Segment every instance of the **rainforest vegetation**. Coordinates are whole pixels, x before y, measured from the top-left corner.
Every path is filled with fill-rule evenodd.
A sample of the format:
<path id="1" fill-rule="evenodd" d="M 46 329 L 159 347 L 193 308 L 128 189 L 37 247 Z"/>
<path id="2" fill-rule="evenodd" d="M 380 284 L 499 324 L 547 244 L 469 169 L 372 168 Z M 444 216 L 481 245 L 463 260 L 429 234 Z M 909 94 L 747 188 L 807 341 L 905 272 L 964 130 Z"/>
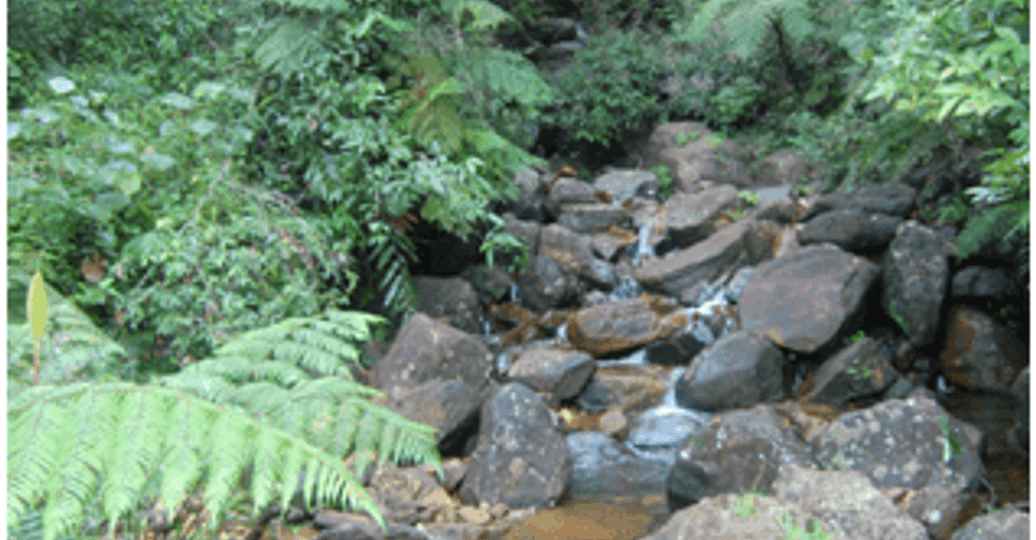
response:
<path id="1" fill-rule="evenodd" d="M 488 263 L 521 268 L 526 259 L 521 241 L 504 232 L 499 210 L 517 195 L 514 172 L 560 154 L 592 170 L 658 122 L 694 119 L 729 137 L 753 135 L 760 155 L 784 148 L 799 150 L 822 170 L 830 188 L 894 180 L 933 160 L 977 150 L 984 174 L 976 184 L 923 209 L 927 217 L 958 228 L 958 257 L 1000 258 L 1028 274 L 1029 164 L 1029 6 L 1027 0 L 605 0 L 565 3 L 540 0 L 126 0 L 13 0 L 8 4 L 7 93 L 8 121 L 8 520 L 10 537 L 48 539 L 102 534 L 110 524 L 136 516 L 158 494 L 171 510 L 188 494 L 178 486 L 202 487 L 215 524 L 232 511 L 257 513 L 272 501 L 286 507 L 302 470 L 309 500 L 351 505 L 376 515 L 376 507 L 340 459 L 381 449 L 381 459 L 438 464 L 430 429 L 369 403 L 377 392 L 351 380 L 349 366 L 369 362 L 357 346 L 417 310 L 410 275 L 419 268 L 421 244 L 440 235 L 472 241 Z M 545 20 L 578 20 L 581 45 L 560 69 L 543 69 L 547 53 L 538 38 Z M 29 328 L 28 285 L 37 272 L 43 277 L 49 316 L 38 350 Z M 694 82 L 673 93 L 658 90 L 671 77 Z M 237 481 L 245 468 L 255 469 L 248 487 Z M 40 385 L 32 384 L 34 355 L 40 362 Z"/>

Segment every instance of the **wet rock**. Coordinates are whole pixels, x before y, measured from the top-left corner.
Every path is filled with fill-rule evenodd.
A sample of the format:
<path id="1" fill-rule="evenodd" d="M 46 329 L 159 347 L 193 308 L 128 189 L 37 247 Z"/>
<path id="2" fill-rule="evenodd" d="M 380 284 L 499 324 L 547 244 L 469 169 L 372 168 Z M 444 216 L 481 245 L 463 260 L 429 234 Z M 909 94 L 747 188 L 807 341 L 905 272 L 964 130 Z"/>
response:
<path id="1" fill-rule="evenodd" d="M 515 182 L 520 191 L 518 198 L 511 205 L 511 210 L 518 219 L 536 221 L 542 221 L 545 216 L 544 207 L 547 198 L 548 188 L 547 183 L 542 181 L 541 176 L 538 172 L 532 169 L 524 169 L 515 175 Z"/>
<path id="2" fill-rule="evenodd" d="M 545 205 L 545 209 L 548 215 L 555 219 L 562 214 L 563 205 L 582 204 L 595 204 L 601 202 L 598 198 L 594 187 L 587 183 L 574 178 L 563 177 L 555 180 L 549 191 Z"/>
<path id="3" fill-rule="evenodd" d="M 845 532 L 849 538 L 894 538 L 906 540 L 929 540 L 927 530 L 909 515 L 891 502 L 866 475 L 853 471 L 822 471 L 811 468 L 802 468 L 791 463 L 772 485 L 777 499 L 809 509 L 824 526 L 825 530 L 839 529 Z"/>
<path id="4" fill-rule="evenodd" d="M 911 220 L 901 224 L 897 230 L 897 234 L 884 257 L 882 265 L 883 276 L 882 307 L 901 327 L 908 336 L 912 346 L 919 347 L 929 344 L 934 338 L 948 284 L 950 247 L 933 231 L 915 221 Z"/>
<path id="5" fill-rule="evenodd" d="M 932 486 L 941 486 L 956 492 L 975 487 L 984 468 L 979 456 L 982 431 L 953 417 L 922 391 L 902 400 L 887 400 L 867 409 L 845 412 L 819 432 L 813 441 L 815 459 L 821 466 L 864 472 L 877 487 L 906 487 L 917 490 Z M 951 445 L 950 438 L 958 444 Z"/>
<path id="6" fill-rule="evenodd" d="M 687 370 L 676 383 L 676 402 L 686 408 L 704 411 L 714 411 L 750 407 L 758 403 L 781 400 L 784 396 L 782 374 L 786 360 L 779 350 L 766 338 L 741 331 L 720 338 L 695 357 Z"/>
<path id="7" fill-rule="evenodd" d="M 1017 399 L 1009 393 L 999 392 L 955 392 L 940 397 L 939 402 L 953 416 L 979 429 L 983 435 L 983 441 L 979 449 L 984 456 L 1002 454 L 1012 450 L 1008 437 L 1009 430 L 1016 424 L 1016 414 L 1020 408 Z"/>
<path id="8" fill-rule="evenodd" d="M 1030 412 L 1030 394 L 1029 387 L 1030 369 L 1028 365 L 1016 378 L 1010 389 L 1011 394 L 1018 400 L 1019 406 L 1015 409 L 1016 425 L 1008 432 L 1008 441 L 1010 446 L 1025 457 L 1029 456 L 1030 436 L 1029 432 Z"/>
<path id="9" fill-rule="evenodd" d="M 461 330 L 471 333 L 476 333 L 480 332 L 485 315 L 479 302 L 479 297 L 472 285 L 463 279 L 459 278 L 446 278 L 430 276 L 414 276 L 413 281 L 421 312 L 447 323 Z"/>
<path id="10" fill-rule="evenodd" d="M 727 300 L 733 303 L 738 303 L 745 289 L 755 273 L 755 267 L 746 267 L 738 270 L 724 288 L 724 294 Z"/>
<path id="11" fill-rule="evenodd" d="M 504 299 L 508 294 L 515 281 L 499 264 L 491 268 L 483 264 L 467 267 L 460 277 L 470 283 L 477 293 L 482 306 L 488 306 Z"/>
<path id="12" fill-rule="evenodd" d="M 568 271 L 578 275 L 586 273 L 593 259 L 591 238 L 578 234 L 559 224 L 552 224 L 542 228 L 540 238 L 540 255 L 553 258 Z"/>
<path id="13" fill-rule="evenodd" d="M 665 259 L 651 260 L 635 272 L 636 279 L 649 291 L 655 291 L 675 297 L 679 297 L 684 289 L 688 288 L 701 281 L 712 281 L 719 277 L 744 254 L 747 238 L 753 226 L 750 221 L 741 221 L 722 229 L 705 240 L 689 248 L 676 252 L 674 256 Z"/>
<path id="14" fill-rule="evenodd" d="M 431 540 L 426 534 L 417 528 L 408 525 L 397 523 L 387 523 L 387 532 L 382 532 L 377 522 L 370 518 L 363 515 L 347 513 L 333 510 L 322 510 L 315 515 L 313 523 L 316 528 L 325 529 L 313 538 L 316 540 Z"/>
<path id="15" fill-rule="evenodd" d="M 609 373 L 598 370 L 579 396 L 577 403 L 583 410 L 593 413 L 601 413 L 612 407 L 616 407 L 622 410 L 635 412 L 642 411 L 659 404 L 666 389 L 665 384 L 657 378 L 651 375 L 639 373 Z"/>
<path id="16" fill-rule="evenodd" d="M 988 298 L 999 300 L 1004 300 L 1021 293 L 1013 282 L 1002 269 L 977 266 L 970 266 L 961 270 L 954 275 L 951 285 L 951 294 L 955 297 L 965 297 Z"/>
<path id="17" fill-rule="evenodd" d="M 536 347 L 524 351 L 510 370 L 509 375 L 511 381 L 521 383 L 536 391 L 552 393 L 558 401 L 569 399 L 579 394 L 589 381 L 596 366 L 592 356 L 582 352 L 551 347 Z"/>
<path id="18" fill-rule="evenodd" d="M 612 227 L 621 227 L 626 225 L 629 219 L 625 210 L 619 207 L 608 204 L 599 204 L 569 204 L 561 206 L 561 213 L 557 219 L 557 223 L 577 233 L 595 233 L 605 231 Z"/>
<path id="19" fill-rule="evenodd" d="M 410 390 L 400 391 L 395 399 L 388 404 L 389 408 L 410 420 L 429 425 L 439 430 L 436 437 L 440 451 L 448 454 L 458 452 L 465 441 L 477 427 L 478 416 L 481 406 L 489 394 L 489 384 L 477 389 L 460 380 L 434 379 L 423 383 Z"/>
<path id="20" fill-rule="evenodd" d="M 775 259 L 757 267 L 752 279 L 746 287 L 738 307 L 743 326 L 749 332 L 766 336 L 777 345 L 797 352 L 812 353 L 832 342 L 848 320 L 855 319 L 863 305 L 865 295 L 878 275 L 878 268 L 866 260 L 847 253 L 829 244 L 801 248 L 792 256 Z"/>
<path id="21" fill-rule="evenodd" d="M 523 291 L 525 304 L 534 310 L 541 311 L 554 308 L 567 307 L 574 305 L 578 298 L 579 290 L 579 283 L 575 276 L 567 270 L 554 258 L 542 255 L 532 258 L 529 265 L 518 277 L 518 282 Z"/>
<path id="22" fill-rule="evenodd" d="M 900 183 L 887 183 L 885 184 L 873 184 L 857 188 L 850 193 L 836 192 L 822 196 L 804 212 L 799 221 L 804 223 L 823 213 L 839 210 L 851 209 L 866 213 L 879 213 L 906 219 L 914 209 L 917 192 L 910 186 Z"/>
<path id="23" fill-rule="evenodd" d="M 1026 348 L 1011 332 L 981 311 L 962 305 L 952 307 L 946 324 L 946 340 L 939 358 L 939 364 L 948 379 L 964 388 L 987 391 L 1005 391 L 1027 365 Z"/>
<path id="24" fill-rule="evenodd" d="M 591 245 L 593 253 L 605 261 L 614 262 L 620 254 L 631 246 L 635 248 L 637 241 L 637 237 L 634 233 L 617 228 L 609 228 L 606 232 L 595 234 L 591 240 Z"/>
<path id="25" fill-rule="evenodd" d="M 610 263 L 599 259 L 592 259 L 584 275 L 584 280 L 591 286 L 606 290 L 611 290 L 619 283 L 613 267 Z"/>
<path id="26" fill-rule="evenodd" d="M 676 249 L 682 249 L 693 245 L 704 239 L 716 231 L 716 220 L 727 210 L 732 209 L 736 206 L 738 191 L 729 185 L 720 185 L 695 194 L 683 193 L 676 193 L 666 201 L 662 209 L 662 224 L 664 237 L 655 248 L 659 254 Z"/>
<path id="27" fill-rule="evenodd" d="M 919 490 L 912 490 L 905 488 L 886 488 L 883 492 L 900 509 L 925 526 L 932 538 L 948 538 L 952 530 L 964 514 L 969 513 L 973 515 L 982 509 L 981 499 L 974 493 L 955 493 L 945 488 L 934 486 Z"/>
<path id="28" fill-rule="evenodd" d="M 512 508 L 546 505 L 561 498 L 570 482 L 572 471 L 572 459 L 563 435 L 551 420 L 548 410 L 533 391 L 521 384 L 511 383 L 498 389 L 492 398 L 483 406 L 477 446 L 469 461 L 467 473 L 461 485 L 460 494 L 462 500 L 473 505 L 483 502 L 493 505 L 501 502 Z"/>
<path id="29" fill-rule="evenodd" d="M 898 225 L 902 222 L 901 218 L 880 214 L 869 214 L 855 210 L 834 211 L 822 214 L 806 224 L 798 234 L 797 239 L 801 245 L 806 245 L 827 242 L 834 244 L 847 251 L 854 252 L 875 252 L 885 249 L 895 236 Z"/>
<path id="30" fill-rule="evenodd" d="M 707 428 L 711 417 L 704 413 L 676 407 L 654 409 L 636 417 L 631 424 L 627 442 L 634 447 L 653 456 L 668 450 L 669 458 L 664 461 L 670 466 L 675 459 L 676 449 L 691 437 L 700 436 Z"/>
<path id="31" fill-rule="evenodd" d="M 702 500 L 723 493 L 746 491 L 754 489 L 760 493 L 773 494 L 772 485 L 782 469 L 793 463 L 810 468 L 818 468 L 813 458 L 811 448 L 805 445 L 770 406 L 758 405 L 752 408 L 728 411 L 718 414 L 719 420 L 710 423 L 701 435 L 689 437 L 679 448 L 674 465 L 667 480 L 667 493 L 670 509 L 674 511 Z"/>
<path id="32" fill-rule="evenodd" d="M 773 153 L 760 160 L 757 164 L 757 170 L 755 174 L 756 185 L 763 186 L 782 186 L 791 185 L 802 182 L 804 178 L 809 178 L 811 172 L 808 160 L 802 153 L 796 150 L 785 149 Z"/>
<path id="33" fill-rule="evenodd" d="M 881 393 L 895 382 L 897 375 L 889 360 L 881 351 L 877 340 L 867 337 L 847 347 L 824 362 L 814 374 L 812 390 L 804 397 L 807 402 L 825 404 L 840 407 L 852 400 L 868 397 Z"/>
<path id="34" fill-rule="evenodd" d="M 391 399 L 403 391 L 412 389 L 427 381 L 435 379 L 460 379 L 473 388 L 484 388 L 488 382 L 493 362 L 493 356 L 483 344 L 463 332 L 435 320 L 420 312 L 411 317 L 407 324 L 401 329 L 387 355 L 374 366 L 371 379 L 375 386 L 385 392 Z"/>
<path id="35" fill-rule="evenodd" d="M 567 336 L 574 346 L 597 357 L 619 354 L 673 334 L 687 324 L 687 315 L 680 313 L 661 313 L 657 303 L 648 298 L 637 298 L 608 303 L 575 311 L 570 315 L 567 328 Z"/>
<path id="36" fill-rule="evenodd" d="M 1013 511 L 1004 513 L 992 513 L 979 516 L 968 522 L 962 527 L 953 533 L 951 540 L 1018 540 L 1030 537 L 1030 516 L 1028 512 Z"/>

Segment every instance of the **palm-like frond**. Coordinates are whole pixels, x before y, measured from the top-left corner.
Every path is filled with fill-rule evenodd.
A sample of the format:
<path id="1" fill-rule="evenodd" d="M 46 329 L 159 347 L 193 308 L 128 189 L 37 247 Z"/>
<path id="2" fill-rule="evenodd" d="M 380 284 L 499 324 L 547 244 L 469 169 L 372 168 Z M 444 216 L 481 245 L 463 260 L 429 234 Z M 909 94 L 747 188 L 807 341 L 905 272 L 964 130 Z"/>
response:
<path id="1" fill-rule="evenodd" d="M 355 472 L 362 474 L 375 454 L 383 461 L 439 464 L 434 429 L 369 403 L 380 392 L 352 381 L 343 361 L 359 362 L 354 341 L 371 338 L 370 326 L 383 319 L 364 313 L 330 311 L 318 317 L 288 319 L 276 325 L 245 333 L 218 349 L 216 354 L 152 385 L 75 382 L 67 386 L 39 386 L 10 395 L 8 409 L 8 463 L 12 471 L 8 481 L 8 514 L 12 525 L 39 517 L 43 538 L 51 540 L 62 534 L 78 531 L 95 500 L 101 500 L 103 516 L 114 522 L 134 509 L 147 483 L 157 475 L 160 495 L 169 512 L 203 483 L 206 504 L 216 523 L 247 466 L 253 467 L 250 494 L 258 510 L 279 493 L 281 508 L 287 508 L 300 472 L 306 471 L 304 490 L 306 504 L 347 504 L 380 520 L 375 504 L 340 461 L 347 454 L 356 453 Z"/>

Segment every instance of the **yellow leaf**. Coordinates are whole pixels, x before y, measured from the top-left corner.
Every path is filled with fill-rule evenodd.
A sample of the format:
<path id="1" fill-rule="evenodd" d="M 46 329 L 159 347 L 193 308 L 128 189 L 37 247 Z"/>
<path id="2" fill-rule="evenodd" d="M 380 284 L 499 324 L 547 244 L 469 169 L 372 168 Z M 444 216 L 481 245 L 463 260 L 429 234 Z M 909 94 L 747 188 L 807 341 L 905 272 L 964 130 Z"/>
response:
<path id="1" fill-rule="evenodd" d="M 43 279 L 39 270 L 30 283 L 27 299 L 27 312 L 30 323 L 31 333 L 34 340 L 38 341 L 43 337 L 45 329 L 47 317 L 47 305 L 46 296 Z"/>

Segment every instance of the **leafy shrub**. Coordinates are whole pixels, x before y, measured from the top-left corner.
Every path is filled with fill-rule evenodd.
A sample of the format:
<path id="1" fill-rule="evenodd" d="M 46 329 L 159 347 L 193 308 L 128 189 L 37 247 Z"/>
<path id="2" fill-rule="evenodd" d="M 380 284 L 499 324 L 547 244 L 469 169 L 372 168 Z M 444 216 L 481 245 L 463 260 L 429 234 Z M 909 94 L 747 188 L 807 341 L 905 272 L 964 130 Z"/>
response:
<path id="1" fill-rule="evenodd" d="M 176 208 L 185 213 L 184 201 L 205 187 L 197 181 L 181 181 L 194 175 L 199 167 L 215 165 L 238 144 L 250 137 L 249 131 L 231 121 L 249 99 L 249 92 L 212 82 L 197 86 L 198 101 L 177 93 L 139 99 L 87 90 L 84 95 L 74 93 L 76 85 L 66 78 L 55 78 L 50 82 L 58 97 L 38 108 L 24 110 L 8 124 L 11 155 L 9 170 L 9 259 L 41 263 L 41 270 L 53 277 L 56 288 L 81 300 L 78 276 L 82 259 L 95 255 L 114 261 L 124 242 L 155 226 L 157 215 L 167 215 Z"/>
<path id="2" fill-rule="evenodd" d="M 244 35 L 239 50 L 254 57 L 264 72 L 264 86 L 259 96 L 253 126 L 258 136 L 249 151 L 252 175 L 266 187 L 299 195 L 301 205 L 325 217 L 325 234 L 345 241 L 374 282 L 361 276 L 361 284 L 375 286 L 393 314 L 404 315 L 416 311 L 416 300 L 407 270 L 415 251 L 404 222 L 417 216 L 465 239 L 479 227 L 488 229 L 482 250 L 489 256 L 497 249 L 518 246 L 516 239 L 502 232 L 503 221 L 488 211 L 488 203 L 518 195 L 512 179 L 500 171 L 522 162 L 522 150 L 482 124 L 462 114 L 458 103 L 466 90 L 436 55 L 422 53 L 402 37 L 412 26 L 373 10 L 357 22 L 353 9 L 339 6 L 324 11 L 314 29 L 303 15 L 291 13 L 271 24 Z M 506 20 L 506 13 L 486 2 L 456 2 L 445 6 L 458 25 L 468 12 L 475 14 L 476 29 Z M 496 78 L 484 83 L 504 93 L 499 72 L 487 74 Z M 491 69 L 474 66 L 468 72 L 485 75 Z M 370 299 L 373 291 L 361 290 L 357 293 Z M 303 45 L 285 49 L 286 44 L 298 41 Z M 518 101 L 519 109 L 536 97 Z"/>
<path id="3" fill-rule="evenodd" d="M 610 32 L 590 38 L 585 49 L 577 50 L 570 64 L 565 67 L 554 82 L 559 98 L 557 105 L 543 117 L 545 124 L 563 131 L 568 145 L 583 143 L 609 149 L 629 134 L 642 129 L 654 122 L 662 110 L 657 101 L 657 87 L 664 74 L 657 47 L 652 44 L 650 36 L 642 32 L 632 31 L 627 33 Z"/>
<path id="4" fill-rule="evenodd" d="M 664 200 L 669 198 L 672 193 L 672 187 L 673 179 L 669 172 L 667 167 L 663 165 L 658 165 L 652 169 L 658 180 L 658 193 L 660 198 Z"/>
<path id="5" fill-rule="evenodd" d="M 248 16 L 252 8 L 245 3 L 236 1 L 210 2 L 195 0 L 164 0 L 160 2 L 106 2 L 98 0 L 85 0 L 78 2 L 38 2 L 15 0 L 9 7 L 8 61 L 13 61 L 18 76 L 8 79 L 8 107 L 31 106 L 32 95 L 43 93 L 46 81 L 57 75 L 69 75 L 65 70 L 81 63 L 105 63 L 120 70 L 142 66 L 155 86 L 169 87 L 208 68 L 208 56 L 192 52 L 197 50 L 211 51 L 214 43 L 225 43 L 232 34 L 233 27 Z"/>
<path id="6" fill-rule="evenodd" d="M 1017 260 L 1022 271 L 1028 271 L 1027 251 L 1029 170 L 1029 78 L 1016 76 L 1029 70 L 1029 49 L 1014 29 L 1029 18 L 1024 2 L 997 0 L 944 0 L 933 5 L 908 2 L 890 6 L 895 16 L 908 23 L 902 34 L 883 42 L 878 50 L 864 49 L 861 53 L 865 60 L 873 60 L 876 76 L 863 97 L 867 101 L 883 99 L 890 103 L 897 113 L 908 111 L 923 118 L 925 122 L 939 125 L 958 137 L 1005 126 L 1010 130 L 1006 139 L 994 136 L 992 143 L 1007 146 L 994 149 L 989 155 L 1000 158 L 986 166 L 987 175 L 980 186 L 968 189 L 973 204 L 984 207 L 982 213 L 969 221 L 958 237 L 957 244 L 962 258 L 979 251 L 983 245 L 997 244 L 1001 254 L 1014 249 L 1011 243 L 1020 240 Z"/>

